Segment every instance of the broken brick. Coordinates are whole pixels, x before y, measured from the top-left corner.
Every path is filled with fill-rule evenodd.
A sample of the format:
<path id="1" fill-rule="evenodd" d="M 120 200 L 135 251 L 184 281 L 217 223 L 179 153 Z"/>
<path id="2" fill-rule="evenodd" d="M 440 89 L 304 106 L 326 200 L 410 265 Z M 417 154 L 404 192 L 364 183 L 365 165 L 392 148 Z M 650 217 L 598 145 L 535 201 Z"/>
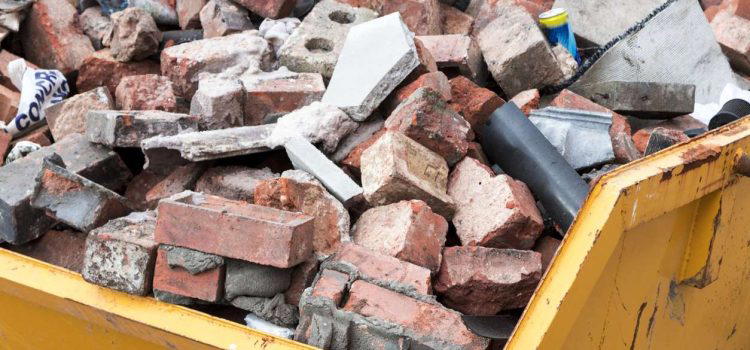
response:
<path id="1" fill-rule="evenodd" d="M 110 18 L 101 13 L 101 7 L 97 6 L 93 6 L 88 8 L 81 13 L 79 17 L 80 24 L 84 33 L 88 36 L 96 50 L 100 50 L 105 46 L 104 43 L 109 43 L 112 27 L 112 22 Z"/>
<path id="2" fill-rule="evenodd" d="M 197 117 L 191 115 L 152 110 L 142 111 L 123 111 L 102 110 L 98 111 L 90 111 L 87 116 L 86 125 L 88 139 L 93 142 L 114 147 L 140 147 L 142 141 L 155 136 L 167 136 L 196 131 L 198 122 Z"/>
<path id="3" fill-rule="evenodd" d="M 491 165 L 480 144 L 476 142 L 470 142 L 468 147 L 467 156 L 477 160 L 488 167 L 492 166 Z"/>
<path id="4" fill-rule="evenodd" d="M 318 272 L 319 263 L 316 257 L 314 257 L 292 268 L 289 287 L 284 293 L 286 303 L 293 305 L 298 305 L 302 294 L 306 288 L 309 288 Z"/>
<path id="5" fill-rule="evenodd" d="M 420 76 L 424 74 L 438 71 L 438 67 L 434 57 L 422 41 L 415 37 L 414 39 L 414 43 L 416 50 L 419 63 L 420 64 L 416 67 L 405 81 L 413 80 L 411 79 L 416 76 Z"/>
<path id="6" fill-rule="evenodd" d="M 167 252 L 164 245 L 158 249 L 155 265 L 153 283 L 153 289 L 195 299 L 211 302 L 218 302 L 222 300 L 224 295 L 223 285 L 224 279 L 224 264 L 199 273 L 193 274 L 184 268 L 179 266 L 170 266 L 167 256 Z M 195 252 L 199 254 L 204 254 L 206 253 Z"/>
<path id="7" fill-rule="evenodd" d="M 296 4 L 296 0 L 237 0 L 236 2 L 240 5 L 246 8 L 252 12 L 262 17 L 276 19 L 286 17 L 290 15 Z"/>
<path id="8" fill-rule="evenodd" d="M 548 236 L 544 236 L 537 240 L 534 250 L 535 251 L 541 254 L 542 272 L 547 270 L 552 260 L 556 254 L 558 249 L 562 242 L 558 239 Z"/>
<path id="9" fill-rule="evenodd" d="M 410 97 L 417 89 L 424 88 L 429 88 L 440 94 L 441 98 L 445 101 L 449 101 L 452 99 L 451 86 L 447 77 L 444 73 L 438 71 L 436 72 L 431 72 L 420 75 L 417 79 L 395 90 L 386 100 L 380 108 L 385 110 L 389 113 L 396 109 L 399 105 Z"/>
<path id="10" fill-rule="evenodd" d="M 58 141 L 74 133 L 86 134 L 86 121 L 87 113 L 92 110 L 109 110 L 115 107 L 114 100 L 109 93 L 107 89 L 103 87 L 99 87 L 73 96 L 45 109 L 45 117 L 50 128 L 53 138 Z"/>
<path id="11" fill-rule="evenodd" d="M 347 287 L 349 280 L 349 275 L 333 270 L 323 270 L 318 278 L 317 282 L 313 288 L 311 294 L 312 296 L 328 298 L 333 301 L 334 305 L 340 305 Z"/>
<path id="12" fill-rule="evenodd" d="M 111 15 L 112 23 L 112 35 L 110 41 L 111 53 L 114 59 L 122 62 L 142 60 L 157 53 L 162 35 L 151 15 L 143 9 L 134 7 L 130 7 L 122 11 L 117 12 Z"/>
<path id="13" fill-rule="evenodd" d="M 357 244 L 379 253 L 395 257 L 429 269 L 435 273 L 440 266 L 442 246 L 444 246 L 448 227 L 447 221 L 442 216 L 435 214 L 423 201 L 411 200 L 373 208 L 364 212 L 352 229 L 352 240 Z"/>
<path id="14" fill-rule="evenodd" d="M 385 127 L 389 130 L 399 131 L 441 156 L 447 161 L 448 165 L 453 165 L 464 157 L 467 151 L 471 126 L 465 119 L 449 107 L 436 91 L 426 88 L 420 88 L 398 107 L 385 122 Z"/>
<path id="15" fill-rule="evenodd" d="M 15 138 L 11 143 L 11 149 L 19 142 L 26 141 L 34 143 L 39 145 L 43 147 L 46 146 L 50 146 L 52 143 L 51 133 L 48 125 L 40 125 L 34 129 L 27 132 L 20 137 Z"/>
<path id="16" fill-rule="evenodd" d="M 10 148 L 10 143 L 12 139 L 12 135 L 8 133 L 1 131 L 0 132 L 0 165 L 5 163 L 5 155 L 9 152 Z"/>
<path id="17" fill-rule="evenodd" d="M 529 116 L 533 110 L 538 109 L 539 107 L 541 97 L 538 89 L 528 89 L 530 90 L 521 91 L 511 98 L 510 102 L 513 102 L 525 115 Z M 567 108 L 573 108 L 572 106 Z"/>
<path id="18" fill-rule="evenodd" d="M 281 116 L 320 100 L 325 92 L 325 86 L 321 75 L 316 73 L 295 73 L 284 69 L 276 72 L 256 74 L 242 77 L 243 86 L 246 92 L 245 98 L 244 125 L 257 125 L 275 122 Z"/>
<path id="19" fill-rule="evenodd" d="M 451 174 L 447 192 L 455 201 L 457 210 L 453 220 L 457 234 L 463 245 L 475 245 L 498 248 L 530 249 L 543 230 L 543 221 L 533 196 L 525 184 L 506 175 L 494 175 L 491 169 L 472 158 L 466 158 L 456 166 Z"/>
<path id="20" fill-rule="evenodd" d="M 452 101 L 450 106 L 462 116 L 475 129 L 489 120 L 491 113 L 503 105 L 505 101 L 492 91 L 481 87 L 477 85 L 462 75 L 454 78 L 450 79 Z"/>
<path id="21" fill-rule="evenodd" d="M 443 34 L 451 34 L 470 35 L 474 21 L 474 17 L 450 5 L 440 2 L 440 10 L 442 14 L 442 30 Z"/>
<path id="22" fill-rule="evenodd" d="M 374 206 L 384 205 L 398 202 L 402 200 L 419 199 L 427 203 L 433 211 L 447 218 L 451 218 L 456 210 L 453 201 L 446 193 L 447 186 L 448 166 L 443 158 L 401 133 L 389 131 L 384 134 L 361 155 L 361 163 L 362 183 L 365 197 L 370 204 Z"/>
<path id="23" fill-rule="evenodd" d="M 366 140 L 358 145 L 341 161 L 341 165 L 348 171 L 357 177 L 361 177 L 360 167 L 361 169 L 361 158 L 362 154 L 382 136 L 386 133 L 386 129 L 381 129 Z"/>
<path id="24" fill-rule="evenodd" d="M 199 16 L 201 11 L 206 4 L 208 0 L 176 0 L 176 4 L 175 8 L 177 13 L 178 22 L 181 29 L 193 29 L 201 27 L 200 17 Z"/>
<path id="25" fill-rule="evenodd" d="M 17 114 L 18 108 L 20 101 L 20 93 L 9 88 L 3 85 L 0 85 L 0 121 L 6 123 L 10 123 L 14 119 Z"/>
<path id="26" fill-rule="evenodd" d="M 177 167 L 166 175 L 163 179 L 149 188 L 144 197 L 143 207 L 150 209 L 155 209 L 160 200 L 193 188 L 205 169 L 205 164 L 197 163 L 191 163 L 186 165 Z"/>
<path id="27" fill-rule="evenodd" d="M 22 245 L 15 246 L 11 245 L 4 247 L 9 250 L 26 255 L 35 259 L 79 273 L 82 271 L 84 259 L 85 245 L 87 234 L 70 230 L 56 231 L 58 230 L 50 230 L 37 239 Z"/>
<path id="28" fill-rule="evenodd" d="M 208 195 L 189 192 L 185 192 L 169 199 L 162 200 L 158 207 L 159 213 L 156 232 L 156 240 L 160 243 L 180 246 L 208 253 L 281 268 L 291 267 L 308 259 L 312 253 L 313 225 L 313 218 L 303 214 L 288 212 Z M 216 239 L 205 239 L 210 236 Z"/>
<path id="29" fill-rule="evenodd" d="M 196 192 L 219 196 L 229 199 L 247 201 L 245 202 L 254 203 L 254 195 L 256 187 L 265 180 L 277 177 L 269 168 L 255 169 L 238 166 L 222 166 L 208 169 L 200 178 L 195 187 Z"/>
<path id="30" fill-rule="evenodd" d="M 241 7 L 231 0 L 210 0 L 200 11 L 199 15 L 201 26 L 203 29 L 205 38 L 222 36 L 248 30 L 255 29 L 250 19 L 246 9 Z"/>
<path id="31" fill-rule="evenodd" d="M 173 84 L 168 78 L 154 74 L 146 75 L 135 75 L 122 78 L 115 92 L 115 97 L 118 109 L 125 110 L 158 110 L 170 112 L 177 112 L 180 108 L 174 92 Z"/>
<path id="32" fill-rule="evenodd" d="M 200 116 L 199 125 L 200 130 L 212 130 L 243 126 L 244 124 L 244 90 L 240 81 L 234 80 L 210 79 L 204 79 L 199 82 L 199 86 L 191 101 L 190 108 L 190 114 Z"/>
<path id="33" fill-rule="evenodd" d="M 145 212 L 131 214 L 126 217 L 116 219 L 91 232 L 86 241 L 86 247 L 82 277 L 88 282 L 132 294 L 144 296 L 151 292 L 153 272 L 158 244 L 154 240 L 154 232 L 155 220 L 152 213 Z"/>
<path id="34" fill-rule="evenodd" d="M 154 74 L 159 74 L 160 68 L 157 62 L 146 60 L 135 62 L 120 62 L 114 59 L 110 49 L 104 49 L 95 52 L 88 56 L 84 59 L 76 82 L 76 86 L 80 92 L 87 91 L 103 85 L 108 89 L 111 96 L 115 95 L 117 87 L 123 77 L 135 75 Z"/>
<path id="35" fill-rule="evenodd" d="M 417 35 L 437 35 L 442 34 L 441 17 L 440 9 L 438 0 L 391 0 L 383 2 L 379 12 L 383 15 L 399 12 L 405 24 L 411 31 Z"/>
<path id="36" fill-rule="evenodd" d="M 541 254 L 527 250 L 499 249 L 471 246 L 463 247 L 449 247 L 444 250 L 444 261 L 440 268 L 435 286 L 435 291 L 444 297 L 444 304 L 465 314 L 472 315 L 494 315 L 503 310 L 522 308 L 526 306 L 543 274 L 541 258 Z"/>
<path id="37" fill-rule="evenodd" d="M 439 69 L 455 68 L 463 75 L 469 78 L 477 84 L 484 84 L 488 75 L 487 66 L 484 61 L 480 48 L 476 41 L 468 35 L 453 34 L 449 35 L 420 36 L 416 38 L 425 45 L 435 60 Z"/>

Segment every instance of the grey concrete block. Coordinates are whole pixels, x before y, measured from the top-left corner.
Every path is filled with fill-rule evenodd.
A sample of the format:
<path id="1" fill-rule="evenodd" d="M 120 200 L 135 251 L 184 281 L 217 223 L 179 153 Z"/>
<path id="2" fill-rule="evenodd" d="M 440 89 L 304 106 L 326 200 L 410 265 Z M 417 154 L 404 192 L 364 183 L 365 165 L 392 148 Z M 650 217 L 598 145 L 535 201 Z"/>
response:
<path id="1" fill-rule="evenodd" d="M 198 117 L 190 115 L 160 111 L 123 111 L 107 110 L 105 111 L 90 111 L 87 116 L 86 127 L 88 139 L 92 142 L 114 147 L 140 147 L 141 141 L 156 136 L 169 136 L 189 132 L 198 131 Z"/>
<path id="2" fill-rule="evenodd" d="M 600 47 L 620 35 L 626 30 L 646 17 L 656 8 L 667 1 L 664 0 L 634 0 L 630 1 L 612 0 L 582 1 L 572 0 L 556 0 L 553 7 L 556 8 L 561 7 L 567 9 L 569 21 L 575 34 L 581 41 L 580 46 L 593 44 Z"/>
<path id="3" fill-rule="evenodd" d="M 652 119 L 663 119 L 692 113 L 695 105 L 695 85 L 691 84 L 665 83 L 639 81 L 635 82 L 617 81 L 610 81 L 576 86 L 572 90 L 593 101 L 616 112 L 641 118 Z"/>
<path id="4" fill-rule="evenodd" d="M 280 64 L 296 72 L 302 72 L 319 73 L 326 78 L 331 78 L 348 33 L 351 27 L 379 17 L 377 12 L 364 8 L 356 8 L 349 5 L 332 0 L 324 0 L 316 5 L 296 30 L 284 43 L 279 53 Z"/>
<path id="5" fill-rule="evenodd" d="M 321 102 L 342 108 L 353 120 L 364 121 L 396 87 L 420 64 L 412 34 L 403 22 L 399 13 L 392 14 L 352 27 L 348 34 L 331 80 Z"/>
<path id="6" fill-rule="evenodd" d="M 612 115 L 608 113 L 593 112 L 552 107 L 533 111 L 529 118 L 532 122 L 550 142 L 563 156 L 574 169 L 585 169 L 608 163 L 614 162 L 614 152 L 609 134 Z"/>

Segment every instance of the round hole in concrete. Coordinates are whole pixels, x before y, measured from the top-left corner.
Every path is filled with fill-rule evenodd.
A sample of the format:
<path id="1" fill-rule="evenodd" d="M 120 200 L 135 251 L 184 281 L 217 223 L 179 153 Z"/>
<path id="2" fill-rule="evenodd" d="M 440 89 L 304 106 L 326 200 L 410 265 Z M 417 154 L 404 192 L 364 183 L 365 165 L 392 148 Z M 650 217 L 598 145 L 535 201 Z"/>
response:
<path id="1" fill-rule="evenodd" d="M 307 40 L 305 46 L 307 50 L 313 53 L 324 53 L 329 52 L 333 50 L 333 44 L 330 40 L 322 38 L 314 38 Z"/>
<path id="2" fill-rule="evenodd" d="M 332 21 L 343 24 L 348 24 L 354 22 L 355 18 L 354 14 L 349 13 L 341 10 L 337 10 L 329 14 L 329 17 Z"/>

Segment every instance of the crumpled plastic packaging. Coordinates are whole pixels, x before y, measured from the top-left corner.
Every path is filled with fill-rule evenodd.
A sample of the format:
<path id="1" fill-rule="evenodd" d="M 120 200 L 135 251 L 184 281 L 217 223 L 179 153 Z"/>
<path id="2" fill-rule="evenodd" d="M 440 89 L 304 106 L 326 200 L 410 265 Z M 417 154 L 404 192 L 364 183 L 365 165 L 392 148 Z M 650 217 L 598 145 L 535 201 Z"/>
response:
<path id="1" fill-rule="evenodd" d="M 249 313 L 245 318 L 246 325 L 251 328 L 274 335 L 282 338 L 292 339 L 294 335 L 294 329 L 279 326 L 267 321 L 263 320 L 253 313 Z"/>
<path id="2" fill-rule="evenodd" d="M 721 109 L 726 102 L 733 99 L 741 99 L 750 102 L 750 91 L 741 88 L 733 84 L 726 84 L 721 93 L 718 103 L 714 103 L 702 104 L 696 103 L 694 107 L 694 111 L 691 115 L 698 120 L 708 125 L 710 121 Z"/>
<path id="3" fill-rule="evenodd" d="M 18 59 L 7 64 L 11 81 L 21 92 L 17 115 L 6 125 L 0 123 L 0 127 L 6 132 L 15 135 L 19 134 L 45 119 L 44 109 L 62 101 L 69 93 L 69 85 L 64 75 L 58 70 L 35 69 L 28 67 L 23 59 Z"/>
<path id="4" fill-rule="evenodd" d="M 41 145 L 28 141 L 18 141 L 9 153 L 5 160 L 5 164 L 8 164 L 18 159 L 22 158 L 31 153 L 40 149 L 41 149 Z"/>

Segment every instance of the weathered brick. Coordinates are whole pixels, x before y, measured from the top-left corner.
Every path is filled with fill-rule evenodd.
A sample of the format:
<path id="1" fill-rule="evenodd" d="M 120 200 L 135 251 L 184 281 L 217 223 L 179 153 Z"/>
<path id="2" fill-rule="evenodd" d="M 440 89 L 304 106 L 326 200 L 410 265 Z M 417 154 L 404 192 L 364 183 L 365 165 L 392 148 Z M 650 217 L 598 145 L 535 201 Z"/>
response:
<path id="1" fill-rule="evenodd" d="M 191 101 L 190 108 L 190 114 L 200 116 L 199 125 L 200 130 L 212 130 L 230 128 L 244 125 L 244 90 L 240 81 L 236 80 L 212 79 L 204 79 L 199 82 L 199 86 Z"/>
<path id="2" fill-rule="evenodd" d="M 296 73 L 283 69 L 275 72 L 255 74 L 241 77 L 246 94 L 245 93 L 244 125 L 257 125 L 275 122 L 281 116 L 321 99 L 325 91 L 325 86 L 321 75 L 316 73 Z"/>
<path id="3" fill-rule="evenodd" d="M 46 216 L 43 211 L 32 208 L 30 204 L 30 198 L 35 186 L 34 182 L 29 180 L 36 177 L 42 166 L 42 159 L 46 156 L 56 153 L 61 156 L 69 171 L 76 173 L 100 184 L 110 189 L 117 190 L 123 187 L 132 175 L 118 155 L 109 149 L 88 142 L 85 136 L 78 134 L 73 134 L 63 140 L 4 166 L 0 168 L 0 187 L 4 189 L 0 194 L 0 239 L 13 244 L 19 244 L 27 242 L 43 234 L 53 225 L 54 221 Z"/>
<path id="4" fill-rule="evenodd" d="M 439 69 L 457 69 L 463 75 L 469 78 L 477 84 L 484 84 L 488 75 L 487 66 L 483 58 L 482 52 L 476 41 L 468 35 L 452 34 L 450 35 L 444 35 L 422 36 L 417 37 L 427 48 L 434 58 Z"/>
<path id="5" fill-rule="evenodd" d="M 18 110 L 18 106 L 20 102 L 20 93 L 9 88 L 3 85 L 0 85 L 0 121 L 7 123 L 11 122 L 16 115 Z"/>
<path id="6" fill-rule="evenodd" d="M 454 167 L 450 177 L 448 192 L 455 202 L 457 209 L 453 222 L 462 245 L 476 245 L 497 248 L 531 249 L 543 228 L 543 221 L 532 195 L 525 184 L 506 175 L 495 175 L 489 168 L 472 158 L 466 158 Z"/>
<path id="7" fill-rule="evenodd" d="M 472 34 L 476 36 L 483 29 L 491 22 L 503 13 L 508 4 L 515 4 L 530 14 L 532 18 L 537 18 L 542 13 L 551 9 L 555 0 L 515 0 L 511 1 L 485 0 L 471 0 L 466 10 L 467 13 L 475 17 Z"/>
<path id="8" fill-rule="evenodd" d="M 167 173 L 167 175 L 157 183 L 149 188 L 144 197 L 143 207 L 150 209 L 155 209 L 160 200 L 177 194 L 186 190 L 192 190 L 200 177 L 206 169 L 206 165 L 202 163 L 192 163 L 177 167 L 173 170 Z"/>
<path id="9" fill-rule="evenodd" d="M 722 50 L 729 59 L 733 67 L 745 73 L 750 73 L 750 20 L 731 13 L 725 10 L 718 13 L 711 21 L 711 26 L 717 41 L 721 46 Z"/>
<path id="10" fill-rule="evenodd" d="M 87 116 L 86 125 L 88 139 L 92 142 L 113 147 L 140 147 L 143 140 L 156 136 L 167 136 L 194 131 L 198 130 L 198 118 L 191 115 L 150 110 L 144 111 L 122 111 L 103 110 L 99 111 L 90 111 Z"/>
<path id="11" fill-rule="evenodd" d="M 158 205 L 159 214 L 155 239 L 160 243 L 180 246 L 213 254 L 281 268 L 288 268 L 304 261 L 312 255 L 313 218 L 303 214 L 287 212 L 279 210 L 226 199 L 219 197 L 188 192 L 162 201 Z"/>
<path id="12" fill-rule="evenodd" d="M 479 161 L 484 165 L 491 167 L 490 163 L 480 144 L 476 142 L 470 142 L 467 153 L 467 157 L 470 157 Z"/>
<path id="13" fill-rule="evenodd" d="M 362 154 L 361 159 L 362 182 L 365 196 L 369 203 L 374 206 L 384 205 L 410 199 L 419 199 L 424 201 L 436 212 L 450 219 L 455 211 L 453 200 L 446 194 L 447 184 L 448 168 L 444 159 L 430 150 L 400 133 L 388 131 L 384 134 Z"/>
<path id="14" fill-rule="evenodd" d="M 558 239 L 554 238 L 550 236 L 544 236 L 537 240 L 534 250 L 535 251 L 541 254 L 542 272 L 547 270 L 552 260 L 556 254 L 558 249 L 562 242 Z"/>
<path id="15" fill-rule="evenodd" d="M 243 6 L 252 12 L 263 17 L 276 19 L 286 17 L 290 15 L 296 4 L 296 0 L 237 0 L 236 2 L 242 6 Z"/>
<path id="16" fill-rule="evenodd" d="M 543 274 L 541 258 L 541 254 L 527 250 L 499 249 L 471 246 L 465 247 L 449 247 L 444 250 L 444 260 L 437 277 L 435 288 L 436 292 L 443 296 L 444 304 L 465 314 L 474 315 L 494 315 L 501 311 L 511 309 L 524 308 L 532 295 Z"/>
<path id="17" fill-rule="evenodd" d="M 317 297 L 322 297 L 327 298 L 333 301 L 334 305 L 340 305 L 349 281 L 349 275 L 333 270 L 322 270 L 320 276 L 312 290 L 311 295 Z"/>
<path id="18" fill-rule="evenodd" d="M 411 31 L 417 35 L 435 35 L 442 34 L 442 30 L 441 21 L 442 19 L 438 0 L 391 0 L 384 1 L 379 11 L 381 15 L 387 15 L 395 12 L 399 12 L 404 22 Z"/>
<path id="19" fill-rule="evenodd" d="M 529 116 L 533 110 L 538 109 L 539 107 L 541 97 L 538 89 L 530 89 L 519 92 L 511 98 L 510 102 L 513 102 L 525 115 Z"/>
<path id="20" fill-rule="evenodd" d="M 369 9 L 354 7 L 332 0 L 325 0 L 319 2 L 305 17 L 301 24 L 285 41 L 279 52 L 279 62 L 293 71 L 298 72 L 320 73 L 325 79 L 330 79 L 342 50 L 349 30 L 356 25 L 378 17 L 378 13 Z"/>
<path id="21" fill-rule="evenodd" d="M 419 61 L 419 65 L 415 68 L 405 80 L 407 82 L 412 80 L 416 77 L 418 77 L 424 74 L 438 71 L 438 67 L 434 57 L 422 41 L 415 37 L 414 39 L 414 43 Z"/>
<path id="22" fill-rule="evenodd" d="M 326 267 L 331 268 L 333 263 L 338 262 L 350 265 L 356 268 L 357 273 L 360 279 L 364 279 L 372 281 L 378 281 L 391 284 L 395 284 L 409 288 L 418 293 L 427 295 L 432 293 L 431 272 L 429 269 L 395 258 L 389 255 L 381 254 L 352 243 L 346 243 L 341 245 L 338 251 L 327 260 Z"/>
<path id="23" fill-rule="evenodd" d="M 489 120 L 490 114 L 506 102 L 492 91 L 481 87 L 477 85 L 467 78 L 462 76 L 460 76 L 450 79 L 452 101 L 450 106 L 462 116 L 474 129 Z"/>
<path id="24" fill-rule="evenodd" d="M 230 0 L 210 0 L 202 9 L 199 15 L 205 38 L 222 36 L 248 30 L 255 29 L 249 17 L 247 10 Z"/>
<path id="25" fill-rule="evenodd" d="M 50 0 L 40 0 L 34 2 L 20 30 L 20 39 L 24 47 L 25 58 L 43 68 L 59 70 L 65 74 L 78 70 L 82 65 L 86 57 L 94 52 L 91 42 L 83 32 L 78 23 L 78 15 L 74 7 L 66 1 Z"/>
<path id="26" fill-rule="evenodd" d="M 18 143 L 24 141 L 32 142 L 41 146 L 50 146 L 52 143 L 51 133 L 48 125 L 39 125 L 32 130 L 28 130 L 23 136 L 15 138 L 11 143 L 11 149 Z"/>
<path id="27" fill-rule="evenodd" d="M 88 232 L 104 224 L 110 220 L 127 214 L 131 211 L 126 202 L 125 198 L 110 190 L 45 159 L 41 170 L 35 180 L 36 186 L 31 198 L 31 205 L 36 208 L 44 210 L 47 215 L 81 231 Z"/>
<path id="28" fill-rule="evenodd" d="M 439 72 L 431 72 L 423 74 L 413 81 L 405 85 L 400 87 L 393 92 L 380 107 L 380 108 L 390 114 L 394 110 L 403 102 L 409 98 L 417 89 L 424 88 L 428 88 L 433 90 L 439 94 L 444 101 L 449 101 L 452 99 L 451 86 L 447 77 L 444 73 L 437 71 Z"/>
<path id="29" fill-rule="evenodd" d="M 389 130 L 398 131 L 443 157 L 449 165 L 455 164 L 466 155 L 471 128 L 470 124 L 461 116 L 447 105 L 438 93 L 428 88 L 420 88 L 398 107 L 385 122 L 385 127 Z"/>
<path id="30" fill-rule="evenodd" d="M 309 288 L 318 272 L 319 263 L 316 257 L 314 257 L 292 268 L 289 287 L 284 293 L 285 302 L 292 305 L 298 305 L 302 294 L 306 288 Z"/>
<path id="31" fill-rule="evenodd" d="M 112 35 L 110 41 L 111 53 L 114 59 L 123 62 L 134 60 L 141 60 L 157 53 L 162 36 L 155 22 L 150 14 L 141 8 L 130 7 L 122 11 L 117 12 L 111 15 L 112 23 Z"/>
<path id="32" fill-rule="evenodd" d="M 443 34 L 451 34 L 470 35 L 474 21 L 474 17 L 452 6 L 441 2 L 440 5 L 442 16 L 442 30 Z"/>
<path id="33" fill-rule="evenodd" d="M 525 10 L 513 5 L 506 5 L 497 17 L 478 33 L 477 39 L 488 68 L 494 79 L 507 96 L 512 96 L 524 90 L 535 88 L 539 88 L 559 82 L 564 77 L 557 60 L 550 47 L 545 36 L 538 27 L 536 22 Z M 508 23 L 516 24 L 509 27 Z"/>
<path id="34" fill-rule="evenodd" d="M 400 202 L 367 210 L 359 219 L 352 229 L 352 240 L 357 244 L 379 253 L 395 257 L 429 269 L 434 272 L 440 267 L 442 246 L 444 246 L 448 227 L 447 221 L 442 217 L 434 213 L 424 202 L 417 200 Z"/>
<path id="35" fill-rule="evenodd" d="M 78 91 L 82 92 L 90 90 L 100 86 L 104 86 L 108 89 L 111 96 L 115 95 L 117 87 L 123 77 L 135 75 L 154 74 L 160 74 L 160 67 L 158 63 L 150 60 L 146 60 L 135 62 L 120 62 L 114 59 L 110 49 L 104 49 L 95 52 L 84 59 L 76 82 L 76 86 Z"/>
<path id="36" fill-rule="evenodd" d="M 273 52 L 267 41 L 258 35 L 258 31 L 247 31 L 225 36 L 193 41 L 169 47 L 163 50 L 161 54 L 161 74 L 167 77 L 173 82 L 176 94 L 186 99 L 191 99 L 198 87 L 198 81 L 205 78 L 219 76 L 229 78 L 235 78 L 246 72 L 252 72 L 267 71 L 271 69 Z"/>
<path id="37" fill-rule="evenodd" d="M 373 136 L 374 134 L 383 129 L 385 120 L 379 116 L 377 116 L 359 124 L 356 129 L 347 135 L 346 137 L 342 139 L 334 153 L 329 156 L 331 160 L 340 164 L 355 148 Z"/>
<path id="38" fill-rule="evenodd" d="M 94 6 L 88 8 L 81 13 L 79 17 L 79 22 L 84 33 L 88 36 L 92 43 L 94 49 L 99 50 L 104 47 L 104 42 L 109 43 L 112 27 L 112 22 L 109 17 L 102 14 L 100 6 Z"/>
<path id="39" fill-rule="evenodd" d="M 182 296 L 201 300 L 209 302 L 217 302 L 221 301 L 224 295 L 223 285 L 224 279 L 224 264 L 201 272 L 194 275 L 181 266 L 170 266 L 167 255 L 168 253 L 163 246 L 158 249 L 155 265 L 153 284 L 153 289 L 163 291 Z M 205 253 L 196 252 L 200 254 Z"/>
<path id="40" fill-rule="evenodd" d="M 284 269 L 237 260 L 230 259 L 226 262 L 227 266 L 225 285 L 225 298 L 230 301 L 239 296 L 264 297 L 272 297 L 279 293 L 283 292 L 289 287 L 292 269 Z"/>
<path id="41" fill-rule="evenodd" d="M 645 152 L 649 139 L 654 130 L 658 128 L 662 128 L 670 130 L 666 132 L 674 136 L 674 138 L 680 142 L 685 141 L 689 139 L 684 133 L 686 130 L 706 127 L 706 125 L 694 118 L 688 115 L 666 120 L 639 130 L 633 134 L 632 139 L 638 151 L 642 153 Z"/>
<path id="42" fill-rule="evenodd" d="M 89 91 L 75 95 L 45 109 L 45 117 L 53 137 L 58 141 L 74 133 L 86 134 L 86 117 L 88 112 L 94 110 L 110 110 L 115 108 L 114 100 L 109 93 L 107 89 L 103 87 L 99 87 Z"/>
<path id="43" fill-rule="evenodd" d="M 348 241 L 350 222 L 349 214 L 342 204 L 326 191 L 322 186 L 312 183 L 306 183 L 287 178 L 279 178 L 260 181 L 255 188 L 254 200 L 256 204 L 283 210 L 304 213 L 314 218 L 313 222 L 314 226 L 313 243 L 315 252 L 322 255 L 328 255 L 334 252 L 342 241 Z"/>
<path id="44" fill-rule="evenodd" d="M 80 232 L 69 230 L 58 231 L 56 230 L 50 230 L 37 239 L 22 245 L 15 246 L 11 245 L 4 248 L 45 262 L 54 265 L 79 273 L 82 271 L 84 259 L 85 245 L 87 234 Z"/>
<path id="45" fill-rule="evenodd" d="M 154 266 L 158 244 L 154 240 L 155 219 L 151 212 L 131 213 L 129 216 L 113 220 L 90 233 L 86 241 L 86 248 L 82 276 L 88 282 L 132 294 L 145 296 L 151 292 Z"/>
<path id="46" fill-rule="evenodd" d="M 247 201 L 245 202 L 254 203 L 254 195 L 256 187 L 265 180 L 277 177 L 269 168 L 257 169 L 239 166 L 221 166 L 208 169 L 200 178 L 195 187 L 196 192 L 219 196 L 229 199 Z"/>
<path id="47" fill-rule="evenodd" d="M 154 74 L 139 75 L 124 77 L 117 87 L 115 95 L 118 109 L 125 110 L 158 110 L 170 112 L 177 112 L 181 109 L 176 98 L 172 82 L 165 77 Z"/>
<path id="48" fill-rule="evenodd" d="M 362 154 L 382 136 L 386 133 L 387 129 L 381 129 L 366 140 L 358 145 L 341 161 L 341 165 L 350 173 L 357 177 L 361 177 L 361 158 Z"/>
<path id="49" fill-rule="evenodd" d="M 177 13 L 178 21 L 180 28 L 185 29 L 191 29 L 200 28 L 201 24 L 199 16 L 200 12 L 207 2 L 207 0 L 176 0 L 175 8 Z"/>
<path id="50" fill-rule="evenodd" d="M 10 148 L 10 143 L 12 139 L 12 135 L 8 133 L 4 132 L 0 132 L 0 165 L 5 163 L 5 155 L 9 152 Z"/>
<path id="51" fill-rule="evenodd" d="M 436 303 L 429 303 L 412 298 L 363 281 L 355 281 L 351 286 L 348 299 L 342 309 L 357 313 L 365 317 L 371 317 L 404 326 L 418 344 L 423 342 L 429 345 L 433 342 L 432 347 L 452 347 L 464 349 L 486 349 L 489 344 L 489 340 L 476 335 L 465 326 L 459 313 L 445 308 Z"/>

